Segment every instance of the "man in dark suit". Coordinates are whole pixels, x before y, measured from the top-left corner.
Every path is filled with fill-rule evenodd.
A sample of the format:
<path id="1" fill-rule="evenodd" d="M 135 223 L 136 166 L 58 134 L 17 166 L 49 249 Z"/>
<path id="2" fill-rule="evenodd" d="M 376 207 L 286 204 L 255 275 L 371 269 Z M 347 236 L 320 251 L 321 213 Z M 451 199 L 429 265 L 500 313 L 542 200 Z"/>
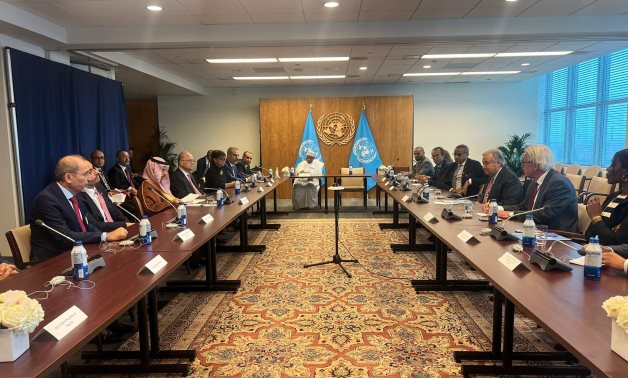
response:
<path id="1" fill-rule="evenodd" d="M 522 164 L 525 176 L 531 179 L 524 190 L 523 200 L 518 204 L 502 206 L 505 211 L 525 211 L 543 208 L 543 210 L 533 213 L 535 224 L 547 225 L 549 229 L 575 232 L 578 218 L 577 197 L 573 186 L 569 179 L 553 169 L 553 158 L 551 150 L 546 145 L 533 145 L 526 148 L 523 155 Z M 506 217 L 512 214 L 500 212 L 500 217 Z M 526 215 L 521 215 L 522 220 Z"/>
<path id="2" fill-rule="evenodd" d="M 236 166 L 241 176 L 242 175 L 248 177 L 252 175 L 254 173 L 251 169 L 251 164 L 253 157 L 253 153 L 249 151 L 245 151 L 242 156 L 242 160 L 237 162 Z"/>
<path id="3" fill-rule="evenodd" d="M 432 177 L 426 175 L 417 177 L 420 182 L 427 182 L 431 186 L 437 186 L 438 188 L 447 190 L 450 188 L 450 184 L 451 180 L 449 180 L 449 185 L 444 178 L 450 165 L 452 162 L 450 158 L 449 153 L 441 147 L 434 147 L 431 152 L 432 159 L 434 162 L 434 173 Z"/>
<path id="4" fill-rule="evenodd" d="M 484 173 L 488 175 L 489 179 L 488 183 L 482 187 L 478 198 L 478 202 L 488 204 L 491 200 L 495 200 L 500 205 L 511 205 L 520 203 L 522 199 L 522 184 L 516 175 L 506 166 L 506 162 L 503 153 L 498 149 L 491 149 L 482 154 L 483 160 L 482 162 Z"/>
<path id="5" fill-rule="evenodd" d="M 41 226 L 35 225 L 35 220 L 41 219 L 46 225 L 75 240 L 85 243 L 96 243 L 102 241 L 115 241 L 124 239 L 127 235 L 127 230 L 105 222 L 88 222 L 87 211 L 84 205 L 84 201 L 79 201 L 79 195 L 87 184 L 89 176 L 93 174 L 93 169 L 91 163 L 79 155 L 72 155 L 61 158 L 58 162 L 55 169 L 55 181 L 42 190 L 35 199 L 30 214 L 31 222 L 31 252 L 33 260 L 43 260 L 54 256 L 72 248 L 73 243 L 59 235 Z"/>
<path id="6" fill-rule="evenodd" d="M 178 165 L 170 175 L 170 189 L 173 195 L 178 198 L 183 198 L 189 194 L 202 194 L 202 192 L 198 186 L 191 172 L 194 166 L 195 161 L 192 154 L 187 151 L 183 151 L 178 156 Z"/>
<path id="7" fill-rule="evenodd" d="M 92 175 L 88 178 L 88 182 L 83 191 L 82 195 L 85 202 L 85 205 L 89 222 L 116 222 L 119 227 L 125 227 L 126 225 L 127 219 L 123 212 L 111 201 L 100 180 L 100 176 L 94 168 Z"/>
<path id="8" fill-rule="evenodd" d="M 444 178 L 444 182 L 443 189 L 449 190 L 454 193 L 464 196 L 472 196 L 478 194 L 480 186 L 488 182 L 488 178 L 482 168 L 481 162 L 468 158 L 469 152 L 469 148 L 465 145 L 458 145 L 454 151 L 454 162 L 450 165 Z"/>
<path id="9" fill-rule="evenodd" d="M 113 165 L 108 172 L 109 183 L 112 189 L 129 190 L 133 196 L 137 193 L 136 186 L 133 180 L 133 173 L 129 165 L 130 161 L 129 152 L 122 150 L 116 153 L 117 164 Z"/>
<path id="10" fill-rule="evenodd" d="M 90 160 L 92 164 L 94 169 L 100 178 L 100 184 L 104 187 L 107 192 L 113 190 L 109 183 L 106 175 L 104 171 L 105 161 L 105 156 L 103 152 L 99 150 L 93 150 L 90 155 Z"/>
<path id="11" fill-rule="evenodd" d="M 211 156 L 212 150 L 208 150 L 206 155 L 198 160 L 196 166 L 196 170 L 194 174 L 196 181 L 201 186 L 203 186 L 205 180 L 204 178 L 206 173 L 210 166 Z"/>

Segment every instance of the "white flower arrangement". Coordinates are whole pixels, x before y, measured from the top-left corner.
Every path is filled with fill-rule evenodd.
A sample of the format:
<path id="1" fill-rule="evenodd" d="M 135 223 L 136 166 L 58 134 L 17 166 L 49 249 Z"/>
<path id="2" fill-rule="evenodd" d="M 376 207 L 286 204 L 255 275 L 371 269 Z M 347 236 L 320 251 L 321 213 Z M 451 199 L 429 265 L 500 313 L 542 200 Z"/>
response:
<path id="1" fill-rule="evenodd" d="M 283 173 L 289 173 L 290 171 L 289 167 L 287 166 L 286 166 L 282 168 L 281 171 Z"/>
<path id="2" fill-rule="evenodd" d="M 608 299 L 602 304 L 602 308 L 607 312 L 608 317 L 614 318 L 617 325 L 620 327 L 628 334 L 628 296 L 615 296 Z"/>
<path id="3" fill-rule="evenodd" d="M 44 312 L 39 302 L 35 299 L 29 298 L 24 291 L 14 290 L 10 290 L 0 294 L 0 326 L 9 329 L 16 335 L 31 333 L 44 318 Z"/>

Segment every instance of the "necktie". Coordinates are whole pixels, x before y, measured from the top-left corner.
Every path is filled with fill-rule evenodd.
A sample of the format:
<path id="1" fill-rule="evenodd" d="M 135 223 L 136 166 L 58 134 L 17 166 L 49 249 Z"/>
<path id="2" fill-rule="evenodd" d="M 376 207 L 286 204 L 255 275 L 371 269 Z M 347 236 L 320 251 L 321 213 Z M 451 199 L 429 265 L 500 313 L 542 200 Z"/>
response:
<path id="1" fill-rule="evenodd" d="M 530 194 L 531 194 L 528 199 L 527 210 L 533 210 L 533 207 L 535 202 L 535 198 L 537 194 L 538 190 L 538 182 L 534 181 L 529 185 L 531 185 Z"/>
<path id="2" fill-rule="evenodd" d="M 195 193 L 198 194 L 200 194 L 196 186 L 192 180 L 191 175 L 187 173 L 185 173 L 185 175 L 193 188 Z"/>
<path id="3" fill-rule="evenodd" d="M 460 189 L 462 186 L 462 173 L 464 168 L 462 164 L 458 164 L 457 168 L 455 172 L 454 180 L 454 189 Z"/>
<path id="4" fill-rule="evenodd" d="M 112 222 L 113 220 L 111 216 L 105 201 L 101 194 L 98 190 L 95 190 L 94 192 L 105 216 L 105 220 L 108 222 Z"/>
<path id="5" fill-rule="evenodd" d="M 86 228 L 82 218 L 81 215 L 79 207 L 78 202 L 75 196 L 74 196 L 70 198 L 71 203 L 80 226 L 82 232 L 86 232 Z"/>
<path id="6" fill-rule="evenodd" d="M 97 171 L 106 190 L 110 192 L 111 188 L 108 182 L 106 177 L 100 168 Z"/>
<path id="7" fill-rule="evenodd" d="M 127 166 L 124 170 L 128 181 L 129 181 L 130 186 L 133 188 L 135 188 L 135 187 L 130 171 L 128 167 Z"/>
<path id="8" fill-rule="evenodd" d="M 487 185 L 485 192 L 483 203 L 487 203 L 494 181 L 495 176 L 493 176 Z"/>

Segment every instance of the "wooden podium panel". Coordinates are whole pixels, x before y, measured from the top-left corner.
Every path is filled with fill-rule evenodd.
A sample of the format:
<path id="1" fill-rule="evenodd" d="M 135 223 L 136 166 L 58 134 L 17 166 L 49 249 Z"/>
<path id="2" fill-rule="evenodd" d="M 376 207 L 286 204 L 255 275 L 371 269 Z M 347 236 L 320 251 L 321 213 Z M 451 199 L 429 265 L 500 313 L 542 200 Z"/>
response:
<path id="1" fill-rule="evenodd" d="M 412 166 L 414 103 L 413 96 L 378 96 L 374 97 L 347 97 L 260 99 L 260 162 L 263 167 L 275 169 L 276 167 L 295 166 L 296 160 L 310 106 L 315 126 L 323 115 L 336 112 L 347 114 L 353 118 L 357 132 L 362 106 L 366 105 L 366 116 L 381 158 L 384 164 L 392 164 L 399 157 L 396 166 Z M 345 145 L 335 144 L 331 146 L 324 144 L 319 136 L 319 143 L 323 159 L 328 173 L 339 173 L 341 167 L 347 167 L 354 141 L 354 137 Z M 284 199 L 291 198 L 291 188 L 287 184 L 277 189 L 278 197 Z M 343 196 L 358 198 L 362 195 L 358 193 L 348 193 Z"/>

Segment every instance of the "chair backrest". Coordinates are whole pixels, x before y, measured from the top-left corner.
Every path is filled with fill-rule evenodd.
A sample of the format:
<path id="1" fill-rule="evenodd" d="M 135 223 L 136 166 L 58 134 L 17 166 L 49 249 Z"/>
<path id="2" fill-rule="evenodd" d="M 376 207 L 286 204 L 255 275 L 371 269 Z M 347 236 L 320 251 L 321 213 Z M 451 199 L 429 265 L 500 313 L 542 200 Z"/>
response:
<path id="1" fill-rule="evenodd" d="M 351 188 L 354 187 L 364 188 L 364 181 L 362 177 L 357 177 L 353 178 L 347 177 L 342 177 L 342 186 Z M 360 167 L 356 167 L 352 169 L 354 174 L 364 174 L 364 168 Z M 344 166 L 341 170 L 341 174 L 345 175 L 349 173 L 349 168 L 344 168 Z"/>
<path id="2" fill-rule="evenodd" d="M 613 185 L 609 184 L 606 178 L 605 178 L 595 176 L 591 178 L 591 181 L 587 190 L 588 192 L 605 194 L 607 195 L 611 193 L 613 189 Z M 602 203 L 606 200 L 607 196 L 601 195 L 595 195 L 591 197 L 599 197 L 600 202 Z"/>
<path id="3" fill-rule="evenodd" d="M 578 232 L 583 233 L 586 231 L 590 224 L 591 220 L 587 213 L 586 209 L 586 205 L 579 203 L 578 206 L 578 217 L 577 226 Z"/>
<path id="4" fill-rule="evenodd" d="M 563 174 L 564 172 L 564 165 L 560 163 L 555 163 L 554 165 L 554 169 L 560 173 Z"/>
<path id="5" fill-rule="evenodd" d="M 21 270 L 25 269 L 27 266 L 34 265 L 30 260 L 31 244 L 31 230 L 30 225 L 17 227 L 5 233 L 13 258 L 15 266 Z"/>
<path id="6" fill-rule="evenodd" d="M 580 173 L 580 165 L 578 164 L 573 164 L 564 168 L 564 174 L 568 174 L 579 175 Z"/>
<path id="7" fill-rule="evenodd" d="M 566 174 L 566 177 L 570 180 L 573 185 L 575 189 L 575 193 L 574 193 L 576 196 L 581 193 L 584 182 L 584 176 L 572 174 Z"/>
<path id="8" fill-rule="evenodd" d="M 583 169 L 582 175 L 583 175 L 587 177 L 596 177 L 600 175 L 601 170 L 600 166 L 595 165 L 589 167 L 584 170 Z"/>

